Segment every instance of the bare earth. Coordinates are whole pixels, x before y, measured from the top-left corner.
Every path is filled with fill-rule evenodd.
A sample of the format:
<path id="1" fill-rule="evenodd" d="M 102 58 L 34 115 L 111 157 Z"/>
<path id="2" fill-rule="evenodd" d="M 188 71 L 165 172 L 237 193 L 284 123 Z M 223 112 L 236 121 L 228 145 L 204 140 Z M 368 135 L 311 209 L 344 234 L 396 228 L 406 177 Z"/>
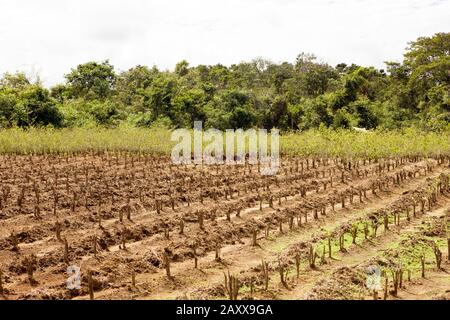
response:
<path id="1" fill-rule="evenodd" d="M 36 156 L 0 156 L 0 267 L 3 291 L 0 299 L 89 299 L 90 286 L 95 299 L 228 299 L 229 293 L 224 287 L 224 274 L 238 277 L 239 284 L 238 299 L 373 299 L 373 290 L 367 289 L 365 271 L 369 265 L 380 265 L 388 278 L 388 299 L 450 299 L 450 267 L 447 244 L 450 209 L 450 164 L 448 160 L 410 158 L 372 161 L 355 160 L 284 158 L 282 167 L 276 176 L 264 176 L 258 173 L 258 165 L 222 166 L 173 166 L 168 158 L 135 154 L 103 154 Z M 80 289 L 68 289 L 67 280 L 73 275 L 66 273 L 69 266 L 80 267 Z M 413 255 L 418 249 L 408 243 L 425 243 L 425 278 L 421 277 L 420 258 Z M 396 294 L 390 272 L 400 266 L 403 273 L 403 281 Z M 269 282 L 265 290 L 262 261 L 268 262 Z M 442 255 L 442 262 L 438 270 L 434 253 Z M 411 253 L 413 263 L 399 262 Z M 338 247 L 338 239 L 342 236 L 344 240 L 343 248 Z M 298 275 L 295 263 L 295 256 L 300 260 Z M 328 237 L 332 246 L 331 259 L 328 250 Z M 384 287 L 376 293 L 383 300 Z M 311 249 L 316 259 L 311 267 Z M 193 257 L 198 260 L 196 269 Z"/>

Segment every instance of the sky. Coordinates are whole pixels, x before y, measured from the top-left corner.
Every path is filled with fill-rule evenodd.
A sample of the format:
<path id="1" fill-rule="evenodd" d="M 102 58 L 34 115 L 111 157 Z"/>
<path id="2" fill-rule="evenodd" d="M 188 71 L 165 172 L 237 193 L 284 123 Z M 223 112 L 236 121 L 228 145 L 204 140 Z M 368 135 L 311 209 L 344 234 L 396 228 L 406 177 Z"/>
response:
<path id="1" fill-rule="evenodd" d="M 45 85 L 50 86 L 64 81 L 64 75 L 81 63 L 108 59 L 118 72 L 123 71 L 137 65 L 156 66 L 161 69 L 173 70 L 176 63 L 186 58 L 190 65 L 222 63 L 228 65 L 261 57 L 277 62 L 288 61 L 293 62 L 300 52 L 314 53 L 321 61 L 334 65 L 342 62 L 384 68 L 384 61 L 400 61 L 408 42 L 422 36 L 430 36 L 437 32 L 450 32 L 450 0 L 219 0 L 88 0 L 0 0 L 0 74 L 7 72 L 23 71 L 32 78 L 39 77 Z"/>

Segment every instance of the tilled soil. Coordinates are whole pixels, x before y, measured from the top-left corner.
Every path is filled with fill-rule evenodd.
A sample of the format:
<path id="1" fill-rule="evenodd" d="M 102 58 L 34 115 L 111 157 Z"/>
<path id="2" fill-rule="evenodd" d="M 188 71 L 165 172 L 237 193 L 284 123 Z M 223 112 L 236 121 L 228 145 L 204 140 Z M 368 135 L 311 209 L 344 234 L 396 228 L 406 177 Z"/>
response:
<path id="1" fill-rule="evenodd" d="M 219 166 L 174 166 L 167 157 L 125 153 L 100 153 L 93 154 L 30 156 L 0 155 L 0 267 L 4 299 L 90 299 L 90 293 L 97 299 L 227 299 L 229 294 L 224 286 L 224 274 L 237 277 L 239 284 L 238 299 L 370 299 L 374 293 L 366 287 L 365 268 L 395 247 L 400 251 L 406 234 L 426 240 L 433 251 L 433 240 L 442 254 L 441 269 L 436 268 L 432 255 L 427 258 L 425 279 L 411 266 L 413 276 L 395 294 L 391 293 L 393 282 L 389 279 L 388 299 L 441 299 L 449 296 L 447 244 L 447 210 L 450 206 L 450 168 L 448 159 L 405 158 L 369 160 L 284 158 L 277 176 L 261 176 L 259 165 Z M 267 263 L 268 284 L 262 268 Z M 396 262 L 385 267 L 387 276 Z M 382 288 L 377 296 L 384 298 Z"/>

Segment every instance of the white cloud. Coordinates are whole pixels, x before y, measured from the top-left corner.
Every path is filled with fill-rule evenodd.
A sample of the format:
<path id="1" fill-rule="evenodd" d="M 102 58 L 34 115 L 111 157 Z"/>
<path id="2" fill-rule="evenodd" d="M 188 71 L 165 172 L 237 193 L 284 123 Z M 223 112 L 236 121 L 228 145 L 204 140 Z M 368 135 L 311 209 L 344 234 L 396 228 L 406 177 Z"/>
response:
<path id="1" fill-rule="evenodd" d="M 276 61 L 293 61 L 298 53 L 305 51 L 314 53 L 332 65 L 343 62 L 383 67 L 383 60 L 400 60 L 408 41 L 438 32 L 448 32 L 450 28 L 450 0 L 444 0 L 339 0 L 311 0 L 305 1 L 283 0 L 193 0 L 189 1 L 175 0 L 92 0 L 88 1 L 68 0 L 0 0 L 0 72 L 23 70 L 40 74 L 48 86 L 63 81 L 63 75 L 78 64 L 89 61 L 108 59 L 119 70 L 124 70 L 138 64 L 155 65 L 163 69 L 172 69 L 178 60 L 187 59 L 192 65 L 222 63 L 227 65 L 260 56 Z"/>

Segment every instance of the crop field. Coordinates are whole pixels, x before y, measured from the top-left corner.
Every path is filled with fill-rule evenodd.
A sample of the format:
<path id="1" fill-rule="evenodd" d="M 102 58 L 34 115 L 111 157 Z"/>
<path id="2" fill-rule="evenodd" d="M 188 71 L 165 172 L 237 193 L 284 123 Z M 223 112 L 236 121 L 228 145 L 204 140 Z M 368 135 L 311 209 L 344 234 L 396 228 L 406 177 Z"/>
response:
<path id="1" fill-rule="evenodd" d="M 55 142 L 36 136 L 46 131 L 24 132 L 20 131 L 1 131 L 0 180 L 0 299 L 389 299 L 450 299 L 450 159 L 448 136 L 410 134 L 415 136 L 376 133 L 361 134 L 324 132 L 282 137 L 281 168 L 275 176 L 261 176 L 259 165 L 173 165 L 161 134 L 145 147 L 145 134 L 119 139 L 107 130 L 90 135 L 90 144 L 76 148 L 63 140 L 70 132 L 47 133 Z M 129 142 L 129 147 L 107 145 L 108 136 L 112 141 Z M 71 132 L 74 141 L 80 132 Z M 21 143 L 12 143 L 19 134 Z"/>
<path id="2" fill-rule="evenodd" d="M 309 305 L 321 314 L 318 302 L 334 300 L 377 301 L 377 307 L 399 300 L 450 300 L 450 39 L 449 24 L 450 0 L 384 1 L 273 1 L 108 1 L 104 0 L 80 1 L 0 1 L 0 37 L 2 47 L 0 63 L 0 307 L 2 317 L 8 304 L 17 319 L 21 311 L 46 305 L 43 300 L 106 306 L 99 312 L 129 315 L 137 306 L 115 308 L 114 301 L 145 300 L 145 311 L 171 318 L 284 318 L 305 313 Z M 352 308 L 339 312 L 342 302 L 333 304 L 333 314 L 350 314 Z M 33 314 L 61 315 L 54 308 Z M 13 306 L 23 300 L 42 302 L 26 302 L 25 308 Z M 421 310 L 437 312 L 435 307 Z"/>

